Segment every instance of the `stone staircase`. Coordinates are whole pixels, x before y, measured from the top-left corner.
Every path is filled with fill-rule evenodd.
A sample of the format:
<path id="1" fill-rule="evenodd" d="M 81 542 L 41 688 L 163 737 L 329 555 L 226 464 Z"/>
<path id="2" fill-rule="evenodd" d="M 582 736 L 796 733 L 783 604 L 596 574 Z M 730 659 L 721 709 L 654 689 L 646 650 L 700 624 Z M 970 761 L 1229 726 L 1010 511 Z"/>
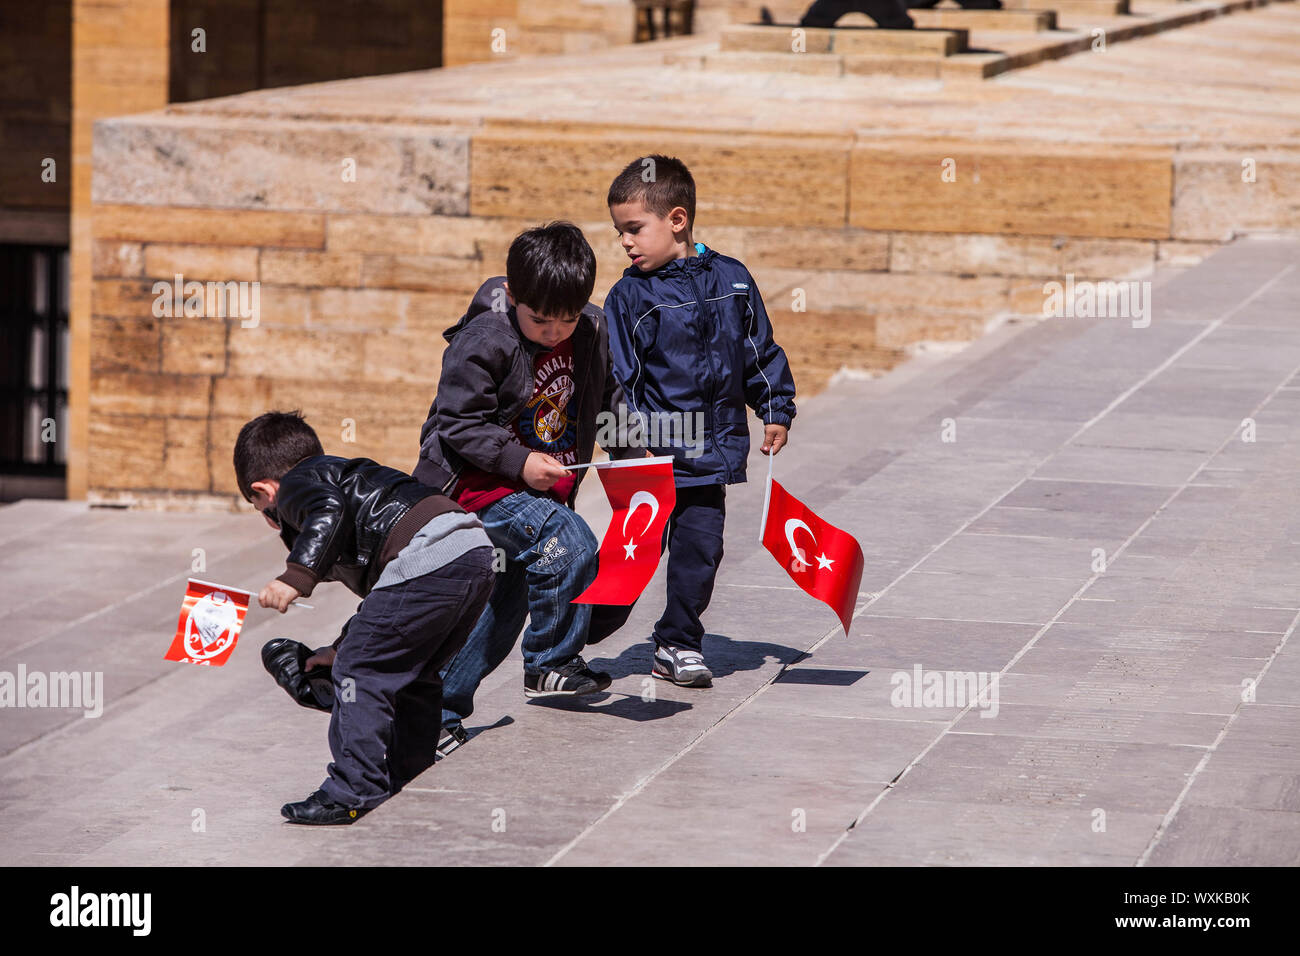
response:
<path id="1" fill-rule="evenodd" d="M 820 76 L 886 75 L 906 78 L 954 80 L 981 80 L 1038 63 L 1096 49 L 1099 43 L 1114 44 L 1237 11 L 1266 5 L 1272 0 L 1186 0 L 1182 2 L 1143 1 L 1142 10 L 1132 13 L 1129 0 L 1007 0 L 1008 10 L 966 10 L 954 7 L 909 11 L 918 27 L 913 30 L 884 30 L 868 25 L 850 25 L 866 18 L 850 15 L 834 29 L 798 28 L 797 14 L 773 25 L 738 23 L 722 27 L 717 50 L 692 51 L 668 57 L 670 62 L 711 71 L 749 73 L 789 72 Z M 785 6 L 776 15 L 789 16 Z"/>

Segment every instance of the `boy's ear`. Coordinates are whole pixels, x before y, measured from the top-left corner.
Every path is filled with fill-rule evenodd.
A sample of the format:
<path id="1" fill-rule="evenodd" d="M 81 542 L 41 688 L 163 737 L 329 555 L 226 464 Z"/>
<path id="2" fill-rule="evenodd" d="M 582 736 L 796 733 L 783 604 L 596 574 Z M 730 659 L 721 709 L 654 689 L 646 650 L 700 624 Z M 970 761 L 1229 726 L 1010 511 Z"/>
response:
<path id="1" fill-rule="evenodd" d="M 507 302 L 511 308 L 517 308 L 517 303 L 509 287 L 508 281 L 503 282 L 503 287 L 506 293 Z"/>
<path id="2" fill-rule="evenodd" d="M 689 226 L 689 216 L 684 207 L 678 206 L 669 211 L 667 218 L 672 228 L 675 233 L 685 231 Z"/>
<path id="3" fill-rule="evenodd" d="M 249 487 L 255 493 L 259 492 L 267 497 L 271 505 L 274 505 L 276 496 L 278 490 L 279 482 L 271 480 L 264 480 L 252 482 Z"/>

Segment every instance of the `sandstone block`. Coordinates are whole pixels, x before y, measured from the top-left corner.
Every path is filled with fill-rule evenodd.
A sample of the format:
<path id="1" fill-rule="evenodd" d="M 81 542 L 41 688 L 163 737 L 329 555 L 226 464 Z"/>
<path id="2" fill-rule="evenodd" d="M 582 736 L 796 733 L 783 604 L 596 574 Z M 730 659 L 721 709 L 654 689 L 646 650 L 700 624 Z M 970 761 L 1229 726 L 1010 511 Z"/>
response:
<path id="1" fill-rule="evenodd" d="M 95 371 L 91 377 L 90 407 L 92 415 L 165 417 L 172 416 L 205 417 L 208 411 L 208 402 L 211 379 L 205 375 L 187 375 L 113 371 Z"/>
<path id="2" fill-rule="evenodd" d="M 1223 242 L 1235 232 L 1292 230 L 1300 228 L 1300 150 L 1281 150 L 1262 148 L 1239 151 L 1213 150 L 1181 151 L 1175 155 L 1172 239 Z"/>
<path id="3" fill-rule="evenodd" d="M 431 292 L 460 293 L 468 299 L 478 288 L 478 260 L 436 256 L 388 255 L 366 255 L 364 261 L 362 284 L 369 288 L 400 289 Z"/>
<path id="4" fill-rule="evenodd" d="M 228 373 L 237 376 L 262 376 L 291 379 L 306 378 L 332 383 L 331 387 L 338 388 L 342 382 L 360 377 L 362 342 L 361 336 L 342 334 L 337 330 L 313 331 L 260 327 L 246 329 L 236 326 L 231 329 L 228 347 Z"/>
<path id="5" fill-rule="evenodd" d="M 225 245 L 156 244 L 150 243 L 144 246 L 144 274 L 150 278 L 170 280 L 177 274 L 184 276 L 184 280 L 245 281 L 251 282 L 259 280 L 257 248 Z"/>
<path id="6" fill-rule="evenodd" d="M 258 377 L 242 377 L 223 375 L 213 378 L 211 413 L 217 416 L 242 417 L 247 420 L 272 409 L 271 403 L 272 391 L 270 379 Z"/>
<path id="7" fill-rule="evenodd" d="M 92 414 L 89 419 L 88 480 L 89 486 L 96 489 L 146 489 L 159 487 L 164 467 L 166 436 L 164 418 L 127 415 Z"/>
<path id="8" fill-rule="evenodd" d="M 362 377 L 367 381 L 376 383 L 395 382 L 421 385 L 427 388 L 430 397 L 436 388 L 441 370 L 441 359 L 446 343 L 441 337 L 409 332 L 375 332 L 364 336 Z"/>
<path id="9" fill-rule="evenodd" d="M 262 252 L 260 258 L 260 277 L 262 282 L 293 286 L 336 286 L 355 287 L 361 284 L 362 256 L 354 253 L 318 252 L 268 249 Z"/>
<path id="10" fill-rule="evenodd" d="M 153 318 L 96 316 L 90 319 L 90 361 L 92 369 L 98 371 L 158 371 L 161 367 L 161 320 Z"/>
<path id="11" fill-rule="evenodd" d="M 206 407 L 201 417 L 189 418 L 170 416 L 165 419 L 164 429 L 165 443 L 163 458 L 163 472 L 158 483 L 162 488 L 192 491 L 208 491 L 210 487 L 209 458 L 209 432 Z M 233 442 L 230 450 L 212 449 L 226 453 L 211 455 L 217 459 L 230 459 L 233 449 Z"/>
<path id="12" fill-rule="evenodd" d="M 226 346 L 229 329 L 227 320 L 216 318 L 163 318 L 162 323 L 163 372 L 181 375 L 223 375 L 226 370 Z M 232 320 L 238 329 L 239 320 Z"/>
<path id="13" fill-rule="evenodd" d="M 861 228 L 935 232 L 1160 238 L 1169 237 L 1172 162 L 1169 149 L 1147 147 L 1115 148 L 1049 146 L 1026 144 L 937 141 L 930 143 L 861 143 L 853 149 L 850 223 Z M 955 181 L 944 181 L 945 170 L 951 170 Z"/>
<path id="14" fill-rule="evenodd" d="M 243 246 L 323 248 L 325 216 L 310 213 L 274 212 L 220 208 L 188 208 L 160 206 L 96 204 L 92 214 L 92 227 L 95 238 L 144 241 L 154 243 L 187 243 Z"/>
<path id="15" fill-rule="evenodd" d="M 142 243 L 107 241 L 95 241 L 92 248 L 92 274 L 96 277 L 117 277 L 121 278 L 140 277 L 144 275 L 144 256 Z"/>
<path id="16" fill-rule="evenodd" d="M 763 225 L 842 226 L 845 222 L 848 138 L 809 135 L 793 137 L 730 134 L 726 136 L 687 132 L 673 134 L 674 152 L 690 165 L 698 187 L 697 221 L 704 225 Z M 600 221 L 608 212 L 604 199 L 612 177 L 633 159 L 663 150 L 662 134 L 594 131 L 586 135 L 490 130 L 475 135 L 473 147 L 472 213 L 477 216 L 567 217 Z M 809 182 L 824 184 L 814 192 L 806 189 Z"/>
<path id="17" fill-rule="evenodd" d="M 96 203 L 217 206 L 247 210 L 466 214 L 468 204 L 468 134 L 443 127 L 433 129 L 395 124 L 348 124 L 176 114 L 103 120 L 96 124 L 93 197 Z"/>

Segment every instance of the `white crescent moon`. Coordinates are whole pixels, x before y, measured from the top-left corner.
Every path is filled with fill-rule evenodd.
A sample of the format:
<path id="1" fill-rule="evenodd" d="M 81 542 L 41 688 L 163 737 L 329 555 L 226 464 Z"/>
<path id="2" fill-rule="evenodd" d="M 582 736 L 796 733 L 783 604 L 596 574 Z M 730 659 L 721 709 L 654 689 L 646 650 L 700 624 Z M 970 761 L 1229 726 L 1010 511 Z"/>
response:
<path id="1" fill-rule="evenodd" d="M 623 535 L 627 535 L 627 527 L 631 517 L 642 504 L 648 504 L 652 510 L 646 525 L 643 529 L 642 534 L 655 522 L 659 509 L 659 502 L 653 494 L 644 490 L 635 492 L 630 501 L 630 505 L 623 524 Z"/>
<path id="2" fill-rule="evenodd" d="M 788 519 L 785 524 L 785 533 L 787 540 L 791 547 L 792 557 L 804 564 L 809 563 L 804 560 L 803 553 L 796 545 L 794 539 L 794 532 L 799 528 L 807 531 L 812 538 L 815 545 L 817 542 L 815 536 L 808 525 L 800 519 Z"/>

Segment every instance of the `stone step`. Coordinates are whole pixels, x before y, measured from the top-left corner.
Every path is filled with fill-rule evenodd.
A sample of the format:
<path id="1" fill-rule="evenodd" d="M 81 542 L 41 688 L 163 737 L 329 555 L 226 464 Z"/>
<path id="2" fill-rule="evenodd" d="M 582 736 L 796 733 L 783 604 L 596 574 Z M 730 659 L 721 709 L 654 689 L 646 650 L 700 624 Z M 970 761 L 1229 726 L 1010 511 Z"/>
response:
<path id="1" fill-rule="evenodd" d="M 1130 13 L 1130 0 L 1002 0 L 1006 11 L 1028 10 L 1033 11 L 1054 11 L 1057 15 L 1068 14 L 1122 15 Z M 919 11 L 910 11 L 914 18 Z"/>
<path id="2" fill-rule="evenodd" d="M 1056 11 L 1049 8 L 1056 5 L 1050 0 L 1044 0 L 1038 9 L 971 10 L 943 8 L 931 9 L 916 9 L 908 12 L 918 28 L 960 28 L 970 30 L 990 30 L 1008 32 L 1039 32 L 1057 29 Z M 1117 3 L 1121 0 L 1107 0 Z"/>
<path id="3" fill-rule="evenodd" d="M 967 50 L 968 30 L 961 29 L 884 30 L 870 27 L 841 29 L 800 28 L 790 24 L 766 26 L 744 24 L 730 26 L 722 32 L 720 49 L 724 52 L 826 54 L 861 55 L 872 54 L 947 56 Z"/>

